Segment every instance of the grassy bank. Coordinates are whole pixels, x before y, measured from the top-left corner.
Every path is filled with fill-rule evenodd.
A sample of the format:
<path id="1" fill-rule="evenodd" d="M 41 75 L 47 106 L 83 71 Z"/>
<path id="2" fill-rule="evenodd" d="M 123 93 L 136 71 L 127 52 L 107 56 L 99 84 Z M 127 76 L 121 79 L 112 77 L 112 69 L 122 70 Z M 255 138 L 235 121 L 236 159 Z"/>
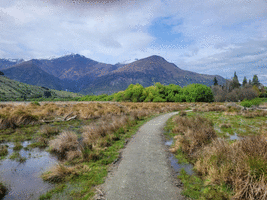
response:
<path id="1" fill-rule="evenodd" d="M 184 184 L 183 194 L 193 199 L 266 199 L 266 186 L 267 180 L 266 178 L 267 170 L 266 166 L 267 162 L 266 122 L 265 124 L 266 111 L 243 111 L 238 107 L 225 106 L 221 104 L 216 105 L 212 104 L 197 105 L 194 111 L 182 116 L 175 116 L 167 122 L 166 130 L 170 130 L 169 137 L 174 137 L 174 143 L 169 151 L 174 152 L 180 163 L 193 163 L 196 175 L 189 176 L 183 169 L 178 176 Z M 230 140 L 230 136 L 235 134 L 243 139 L 235 140 Z"/>

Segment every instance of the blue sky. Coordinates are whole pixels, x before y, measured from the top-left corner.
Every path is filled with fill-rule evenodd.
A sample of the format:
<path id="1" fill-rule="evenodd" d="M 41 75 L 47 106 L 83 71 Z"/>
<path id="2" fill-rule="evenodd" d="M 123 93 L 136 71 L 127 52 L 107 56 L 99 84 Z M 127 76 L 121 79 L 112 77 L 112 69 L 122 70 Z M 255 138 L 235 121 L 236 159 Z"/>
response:
<path id="1" fill-rule="evenodd" d="M 71 53 L 77 53 L 97 61 L 113 64 L 118 63 L 126 63 L 153 55 L 159 55 L 183 69 L 205 74 L 217 74 L 230 79 L 236 71 L 241 82 L 244 76 L 251 80 L 253 74 L 257 74 L 261 82 L 267 86 L 267 0 L 261 0 L 149 0 L 136 1 L 132 0 L 109 0 L 104 1 L 90 0 L 12 0 L 0 1 L 0 58 L 22 58 L 26 59 L 59 57 Z"/>

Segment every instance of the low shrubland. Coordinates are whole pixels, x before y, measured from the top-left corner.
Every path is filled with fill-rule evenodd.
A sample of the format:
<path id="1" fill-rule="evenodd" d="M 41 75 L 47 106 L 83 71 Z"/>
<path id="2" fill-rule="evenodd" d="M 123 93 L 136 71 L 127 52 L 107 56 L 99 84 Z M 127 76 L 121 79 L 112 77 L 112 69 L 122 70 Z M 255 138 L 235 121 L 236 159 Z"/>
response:
<path id="1" fill-rule="evenodd" d="M 228 108 L 225 105 L 224 109 L 210 109 L 210 111 L 198 109 L 200 112 L 192 112 L 176 116 L 169 120 L 167 124 L 167 129 L 171 131 L 170 135 L 174 136 L 174 142 L 169 151 L 174 152 L 181 163 L 190 163 L 194 165 L 194 170 L 197 174 L 189 175 L 182 169 L 179 176 L 184 185 L 183 194 L 194 199 L 266 199 L 267 181 L 267 140 L 267 126 L 263 120 L 266 115 L 266 111 L 253 110 L 249 111 L 242 111 L 239 109 L 232 111 L 233 107 Z M 236 133 L 243 137 L 238 140 L 229 140 L 227 134 L 231 134 Z M 236 112 L 234 116 L 226 113 Z"/>

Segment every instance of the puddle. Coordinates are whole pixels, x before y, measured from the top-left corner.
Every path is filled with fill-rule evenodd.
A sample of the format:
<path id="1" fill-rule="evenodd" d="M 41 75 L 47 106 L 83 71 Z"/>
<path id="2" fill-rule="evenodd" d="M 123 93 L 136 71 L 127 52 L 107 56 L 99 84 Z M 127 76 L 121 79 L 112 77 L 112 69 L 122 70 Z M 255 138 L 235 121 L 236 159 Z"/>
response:
<path id="1" fill-rule="evenodd" d="M 239 135 L 238 137 L 235 131 L 234 134 L 235 135 L 231 135 L 227 134 L 231 137 L 228 139 L 233 140 L 239 140 L 240 139 Z"/>
<path id="2" fill-rule="evenodd" d="M 41 150 L 37 148 L 30 150 L 21 149 L 19 152 L 21 156 L 26 158 L 25 162 L 21 163 L 15 160 L 10 160 L 9 157 L 13 152 L 14 143 L 2 143 L 3 145 L 8 144 L 8 154 L 5 159 L 0 161 L 0 180 L 8 187 L 8 192 L 2 199 L 6 200 L 27 199 L 38 199 L 38 197 L 54 187 L 54 185 L 43 181 L 40 177 L 40 175 L 57 162 L 56 157 L 51 156 L 47 151 Z M 31 142 L 26 141 L 21 144 L 25 147 Z"/>
<path id="3" fill-rule="evenodd" d="M 191 164 L 178 164 L 178 161 L 172 153 L 171 156 L 169 158 L 171 162 L 171 165 L 175 171 L 175 172 L 179 173 L 182 168 L 186 171 L 187 174 L 192 175 L 196 173 L 193 170 L 193 165 Z"/>
<path id="4" fill-rule="evenodd" d="M 191 164 L 178 164 L 178 161 L 172 153 L 171 156 L 169 158 L 172 167 L 176 173 L 179 173 L 182 168 L 184 168 L 184 170 L 188 173 L 186 174 L 192 175 L 196 172 L 193 171 L 193 165 Z M 166 140 L 165 145 L 170 146 L 172 145 L 173 141 L 173 139 L 167 141 Z"/>
<path id="5" fill-rule="evenodd" d="M 172 140 L 169 140 L 165 142 L 165 145 L 170 146 L 171 146 L 173 142 L 173 138 Z"/>

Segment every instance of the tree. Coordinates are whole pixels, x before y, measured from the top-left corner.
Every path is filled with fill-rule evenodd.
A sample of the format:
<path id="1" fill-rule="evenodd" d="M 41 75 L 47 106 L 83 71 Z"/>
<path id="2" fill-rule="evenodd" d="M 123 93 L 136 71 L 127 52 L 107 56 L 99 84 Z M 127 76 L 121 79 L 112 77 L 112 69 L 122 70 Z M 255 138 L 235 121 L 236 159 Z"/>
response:
<path id="1" fill-rule="evenodd" d="M 244 87 L 247 83 L 247 80 L 246 75 L 243 80 L 242 86 Z"/>
<path id="2" fill-rule="evenodd" d="M 240 86 L 240 82 L 239 84 L 238 78 L 236 74 L 236 72 L 234 72 L 234 76 L 232 81 L 232 85 L 231 83 L 233 89 L 241 87 Z"/>
<path id="3" fill-rule="evenodd" d="M 253 76 L 252 85 L 258 87 L 260 86 L 260 81 L 259 83 L 258 76 L 256 75 Z"/>
<path id="4" fill-rule="evenodd" d="M 213 82 L 214 82 L 214 86 L 218 85 L 218 81 L 216 77 L 214 77 Z"/>
<path id="5" fill-rule="evenodd" d="M 182 89 L 183 93 L 183 98 L 185 98 L 186 102 L 212 102 L 214 101 L 214 97 L 211 88 L 205 85 L 199 84 L 191 84 L 189 85 L 188 85 Z"/>
<path id="6" fill-rule="evenodd" d="M 0 75 L 4 75 L 4 73 L 0 71 Z"/>
<path id="7" fill-rule="evenodd" d="M 249 78 L 249 83 L 247 84 L 252 85 L 252 83 L 250 79 Z"/>

